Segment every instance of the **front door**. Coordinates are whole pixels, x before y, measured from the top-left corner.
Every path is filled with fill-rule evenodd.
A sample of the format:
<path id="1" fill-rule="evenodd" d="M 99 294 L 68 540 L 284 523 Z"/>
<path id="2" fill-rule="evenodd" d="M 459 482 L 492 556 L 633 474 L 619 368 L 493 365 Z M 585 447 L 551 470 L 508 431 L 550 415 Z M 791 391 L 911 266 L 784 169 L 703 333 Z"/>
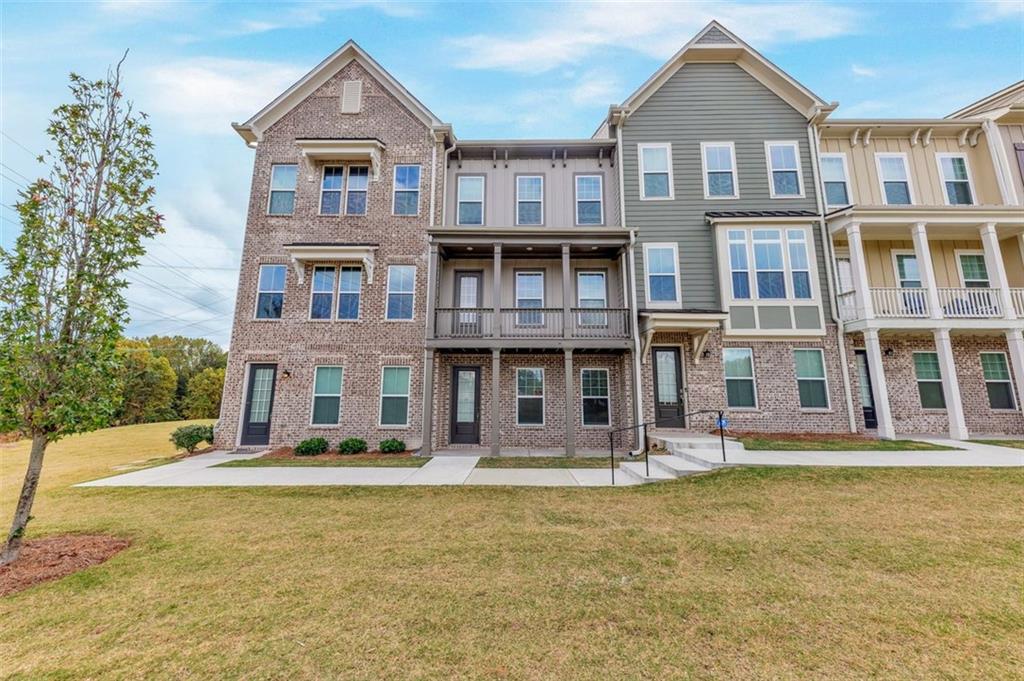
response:
<path id="1" fill-rule="evenodd" d="M 250 368 L 245 404 L 245 414 L 241 439 L 241 445 L 269 445 L 269 434 L 276 379 L 276 364 L 252 364 Z"/>
<path id="2" fill-rule="evenodd" d="M 480 367 L 457 366 L 453 368 L 452 381 L 452 391 L 450 408 L 451 420 L 451 443 L 472 444 L 480 444 Z"/>
<path id="3" fill-rule="evenodd" d="M 861 399 L 865 424 L 865 428 L 877 428 L 877 419 L 873 397 L 873 388 L 865 350 L 856 350 L 855 354 L 859 380 Z"/>
<path id="4" fill-rule="evenodd" d="M 680 428 L 685 427 L 684 418 L 684 407 L 680 355 L 679 348 L 669 347 L 656 347 L 652 349 L 653 359 L 655 410 L 655 424 L 659 427 Z"/>
<path id="5" fill-rule="evenodd" d="M 477 309 L 481 305 L 482 273 L 460 271 L 455 273 L 455 298 L 454 303 L 456 308 L 473 310 L 474 311 L 458 312 L 453 316 L 453 324 L 452 335 L 456 337 L 477 337 L 482 335 L 481 322 L 481 316 Z"/>

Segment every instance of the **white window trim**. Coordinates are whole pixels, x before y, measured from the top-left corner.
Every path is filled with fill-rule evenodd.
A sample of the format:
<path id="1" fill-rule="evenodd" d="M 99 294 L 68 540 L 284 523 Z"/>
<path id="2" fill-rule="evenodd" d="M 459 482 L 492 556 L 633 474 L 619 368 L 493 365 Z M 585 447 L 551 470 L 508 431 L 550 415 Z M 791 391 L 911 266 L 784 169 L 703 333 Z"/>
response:
<path id="1" fill-rule="evenodd" d="M 387 278 L 385 290 L 384 322 L 405 323 L 416 321 L 416 282 L 418 275 L 418 269 L 416 265 L 396 263 L 397 264 L 388 265 Z M 390 318 L 388 314 L 391 291 L 391 276 L 394 267 L 411 267 L 413 270 L 413 285 L 411 293 L 412 297 L 412 316 L 409 318 Z M 409 293 L 397 291 L 393 293 L 404 295 Z"/>
<path id="2" fill-rule="evenodd" d="M 911 169 L 909 162 L 908 155 L 904 152 L 876 152 L 874 156 L 880 196 L 884 205 L 902 205 L 900 204 L 889 204 L 887 198 L 885 190 L 885 181 L 883 176 L 881 160 L 884 158 L 899 158 L 903 161 L 908 189 L 910 205 L 917 205 L 916 194 Z"/>
<path id="3" fill-rule="evenodd" d="M 967 204 L 955 204 L 958 205 L 978 205 L 978 199 L 973 180 L 973 175 L 967 153 L 936 153 L 935 156 L 941 192 L 945 206 L 955 205 L 951 203 L 945 186 L 946 180 L 943 174 L 942 161 L 945 158 L 958 158 L 964 161 L 965 169 L 967 176 L 967 181 L 971 197 L 971 203 Z"/>
<path id="4" fill-rule="evenodd" d="M 728 301 L 742 305 L 802 305 L 821 304 L 820 285 L 813 231 L 805 224 L 771 224 L 767 225 L 722 225 L 719 229 L 719 269 L 721 273 L 720 283 Z M 782 248 L 783 266 L 787 297 L 783 298 L 760 298 L 757 283 L 757 270 L 753 246 L 753 231 L 762 229 L 779 230 Z M 728 231 L 744 231 L 747 260 L 747 268 L 750 291 L 750 298 L 733 298 L 731 277 L 732 271 L 729 249 L 730 242 Z M 799 271 L 808 271 L 811 291 L 811 298 L 796 298 L 793 283 L 793 270 L 790 257 L 788 230 L 799 230 L 803 232 L 808 261 L 808 269 Z M 787 330 L 787 335 L 792 335 L 796 329 Z"/>
<path id="5" fill-rule="evenodd" d="M 323 264 L 314 265 L 309 279 L 310 285 L 310 296 L 308 314 L 308 321 L 320 323 L 333 321 L 336 317 L 336 308 L 335 304 L 337 300 L 336 296 L 337 290 L 340 285 L 339 276 L 339 268 L 335 266 Z M 319 319 L 312 318 L 312 310 L 314 295 L 318 293 L 322 294 L 329 293 L 325 291 L 316 291 L 314 287 L 315 276 L 317 268 L 324 268 L 333 270 L 334 274 L 333 284 L 330 291 L 331 299 L 331 309 L 329 318 Z"/>
<path id="6" fill-rule="evenodd" d="M 309 425 L 316 428 L 338 428 L 342 427 L 343 396 L 344 392 L 344 380 L 345 374 L 344 367 L 339 365 L 314 365 L 312 395 L 310 408 Z M 336 424 L 315 424 L 313 421 L 315 406 L 315 401 L 318 396 L 325 397 L 333 397 L 336 395 L 330 394 L 318 394 L 316 391 L 316 383 L 317 373 L 320 368 L 337 368 L 342 370 L 341 379 L 340 390 L 337 396 L 339 398 L 338 413 L 338 419 Z"/>
<path id="7" fill-rule="evenodd" d="M 346 191 L 346 182 L 348 174 L 345 166 L 337 164 L 324 164 L 321 169 L 321 176 L 320 189 L 318 199 L 318 209 L 317 213 L 319 216 L 334 217 L 338 217 L 344 214 L 344 203 Z M 341 180 L 342 180 L 341 190 L 329 190 L 339 192 L 339 213 L 323 213 L 323 196 L 325 192 L 324 185 L 327 168 L 341 168 L 342 172 Z"/>
<path id="8" fill-rule="evenodd" d="M 914 256 L 917 260 L 917 254 L 915 250 L 911 249 L 891 249 L 890 253 L 894 276 L 895 288 L 903 289 L 901 281 L 897 256 L 904 255 Z M 923 278 L 920 279 L 921 285 L 921 290 L 925 290 L 926 284 Z M 920 263 L 918 263 L 919 274 L 921 274 L 920 269 Z"/>
<path id="9" fill-rule="evenodd" d="M 540 227 L 545 225 L 545 176 L 542 174 L 523 174 L 514 176 L 515 186 L 515 220 L 516 226 Z M 535 179 L 540 179 L 541 184 L 540 203 L 540 219 L 539 224 L 534 224 L 522 225 L 519 212 L 520 206 L 520 180 L 525 179 Z M 532 203 L 534 199 L 528 200 Z"/>
<path id="10" fill-rule="evenodd" d="M 516 396 L 515 405 L 515 419 L 516 427 L 521 428 L 544 428 L 546 421 L 546 379 L 544 367 L 516 367 L 515 396 Z M 521 424 L 519 417 L 519 401 L 521 397 L 518 392 L 519 388 L 518 375 L 521 370 L 539 370 L 541 377 L 541 394 L 539 397 L 541 401 L 541 411 L 542 421 L 538 424 Z M 539 396 L 522 396 L 523 399 L 538 399 Z"/>
<path id="11" fill-rule="evenodd" d="M 937 351 L 913 351 L 912 358 L 911 368 L 914 375 L 916 392 L 918 397 L 918 402 L 922 410 L 929 412 L 946 412 L 948 408 L 948 399 L 945 395 L 945 388 L 943 384 L 941 361 L 939 363 L 940 378 L 936 379 L 923 379 L 919 378 L 916 372 L 916 362 L 913 357 L 920 354 L 938 355 Z M 941 393 L 946 407 L 925 407 L 921 402 L 921 395 L 918 387 L 921 382 L 926 383 L 938 383 L 941 389 Z"/>
<path id="12" fill-rule="evenodd" d="M 847 205 L 851 205 L 855 203 L 851 183 L 847 157 L 846 153 L 837 152 L 819 153 L 819 165 L 821 159 L 832 158 L 837 158 L 841 159 L 847 196 Z M 825 189 L 826 180 L 822 174 L 822 188 L 823 198 L 827 208 L 842 207 L 834 204 L 829 204 L 827 200 L 827 193 Z"/>
<path id="13" fill-rule="evenodd" d="M 674 200 L 674 179 L 673 166 L 672 147 L 671 143 L 641 143 L 637 145 L 638 153 L 638 166 L 640 170 L 639 177 L 639 188 L 640 200 L 653 201 L 659 201 Z M 665 149 L 667 153 L 668 196 L 646 197 L 645 188 L 644 176 L 646 172 L 644 165 L 644 149 Z"/>
<path id="14" fill-rule="evenodd" d="M 406 218 L 418 217 L 420 212 L 421 199 L 422 173 L 422 168 L 421 164 L 413 163 L 403 163 L 394 165 L 392 177 L 392 216 Z M 415 214 L 398 214 L 396 210 L 397 206 L 397 195 L 399 191 L 410 192 L 414 190 L 408 189 L 399 190 L 397 186 L 397 174 L 398 168 L 413 167 L 419 168 L 419 175 L 417 187 L 415 191 L 417 195 L 416 210 Z"/>
<path id="15" fill-rule="evenodd" d="M 652 309 L 671 309 L 680 308 L 682 304 L 681 297 L 680 266 L 678 252 L 678 243 L 672 242 L 643 243 L 644 284 L 645 306 Z M 649 259 L 648 254 L 650 249 L 660 249 L 663 248 L 671 248 L 673 252 L 675 287 L 675 301 L 651 301 L 650 296 L 650 278 L 651 274 L 648 267 Z"/>
<path id="16" fill-rule="evenodd" d="M 257 268 L 257 289 L 253 308 L 252 319 L 259 322 L 269 322 L 280 321 L 284 319 L 283 306 L 285 294 L 285 290 L 287 286 L 287 278 L 288 266 L 280 263 L 260 263 Z M 282 293 L 282 313 L 281 317 L 273 318 L 274 317 L 260 318 L 257 316 L 259 308 L 259 297 L 261 293 Z M 284 267 L 285 271 L 285 287 L 280 290 L 262 290 L 260 287 L 261 274 L 264 267 L 279 267 Z"/>
<path id="17" fill-rule="evenodd" d="M 825 388 L 826 405 L 823 407 L 805 407 L 800 405 L 801 411 L 808 412 L 815 412 L 819 413 L 831 411 L 831 400 L 830 387 L 828 379 L 828 372 L 825 355 L 823 349 L 819 348 L 802 348 L 798 347 L 793 349 L 794 367 L 794 375 L 797 382 L 798 398 L 799 405 L 799 380 L 812 381 L 816 381 L 820 380 L 824 382 Z M 796 373 L 796 363 L 795 359 L 797 351 L 814 351 L 819 353 L 822 363 L 823 375 L 821 379 L 813 378 L 805 378 L 801 379 Z"/>
<path id="18" fill-rule="evenodd" d="M 757 299 L 755 290 L 756 284 L 751 260 L 751 248 L 748 229 L 726 227 L 724 236 L 725 248 L 725 263 L 728 273 L 728 288 L 730 300 L 737 301 L 752 301 Z M 749 296 L 745 298 L 737 298 L 735 295 L 732 274 L 739 271 L 746 272 Z M 734 270 L 731 261 L 731 245 L 742 243 L 747 267 L 743 270 Z M 731 239 L 730 231 L 741 231 L 744 235 L 742 242 Z"/>
<path id="19" fill-rule="evenodd" d="M 333 313 L 336 320 L 343 323 L 361 322 L 363 309 L 362 303 L 363 299 L 362 283 L 363 275 L 363 266 L 342 265 L 338 267 L 337 276 L 336 302 Z M 358 297 L 358 306 L 356 318 L 350 319 L 345 319 L 341 318 L 338 310 L 340 303 L 342 293 L 350 294 L 357 293 Z M 357 292 L 341 290 L 342 270 L 347 267 L 358 269 L 359 273 L 359 288 Z M 414 316 L 415 314 L 415 304 L 414 306 Z M 414 304 L 415 302 L 415 293 L 414 295 Z"/>
<path id="20" fill-rule="evenodd" d="M 810 291 L 810 298 L 800 298 L 796 297 L 795 272 L 806 272 L 808 276 L 808 286 L 813 287 L 817 283 L 811 272 L 817 265 L 812 246 L 813 235 L 808 234 L 807 230 L 799 229 L 803 234 L 803 239 L 790 240 L 789 231 L 797 231 L 797 228 L 786 228 L 783 235 L 785 251 L 784 260 L 787 270 L 788 282 L 792 295 L 790 299 L 796 302 L 818 300 L 812 287 Z M 803 244 L 807 261 L 807 268 L 798 270 L 793 266 L 790 245 L 795 242 Z"/>
<path id="21" fill-rule="evenodd" d="M 295 205 L 297 198 L 297 191 L 300 168 L 298 163 L 290 162 L 283 163 L 273 163 L 271 164 L 265 215 L 269 217 L 290 217 L 295 215 Z M 279 166 L 295 166 L 296 170 L 296 186 L 291 190 L 276 190 L 277 191 L 291 191 L 293 194 L 293 210 L 289 213 L 272 213 L 270 209 L 272 200 L 272 194 L 276 191 L 273 189 L 274 173 L 274 169 Z"/>
<path id="22" fill-rule="evenodd" d="M 582 308 L 581 297 L 581 287 L 580 280 L 583 275 L 599 275 L 602 279 L 604 291 L 604 310 L 609 308 L 608 271 L 601 269 L 581 269 L 576 271 L 576 302 L 575 307 Z M 601 308 L 593 308 L 596 310 L 601 310 Z"/>
<path id="23" fill-rule="evenodd" d="M 956 262 L 959 279 L 961 288 L 968 288 L 961 258 L 962 255 L 975 255 L 982 256 L 985 265 L 988 285 L 986 288 L 992 288 L 992 282 L 991 273 L 988 272 L 989 268 L 989 264 L 982 249 L 954 249 L 954 255 Z"/>
<path id="24" fill-rule="evenodd" d="M 546 292 L 546 272 L 542 269 L 523 269 L 514 271 L 513 282 L 513 306 L 516 311 L 514 322 L 516 326 L 544 326 L 546 322 L 544 318 L 545 313 L 540 311 L 541 319 L 540 323 L 536 324 L 520 322 L 520 316 L 524 310 L 531 310 L 534 308 L 522 308 L 519 304 L 520 299 L 518 282 L 521 275 L 540 275 L 541 279 L 541 304 L 539 310 L 545 309 L 547 303 Z"/>
<path id="25" fill-rule="evenodd" d="M 726 410 L 745 412 L 759 411 L 759 401 L 757 384 L 756 369 L 752 347 L 746 346 L 729 346 L 722 348 L 722 358 L 723 380 L 726 387 L 725 402 Z M 744 350 L 749 351 L 751 367 L 751 375 L 750 379 L 753 383 L 754 405 L 751 407 L 735 407 L 728 405 L 727 380 L 748 380 L 747 378 L 737 377 L 730 378 L 725 375 L 725 350 Z"/>
<path id="26" fill-rule="evenodd" d="M 370 166 L 363 164 L 356 163 L 346 165 L 343 181 L 342 204 L 340 214 L 345 216 L 364 217 L 368 215 L 369 207 L 369 184 L 371 176 L 371 170 Z M 348 204 L 347 200 L 350 192 L 350 184 L 351 170 L 354 168 L 365 168 L 367 171 L 367 186 L 365 190 L 356 190 L 365 194 L 367 199 L 365 205 L 365 210 L 361 213 L 350 213 L 348 210 Z"/>
<path id="27" fill-rule="evenodd" d="M 574 193 L 575 226 L 581 226 L 579 212 L 579 204 L 580 202 L 578 189 L 579 187 L 578 183 L 581 178 L 597 178 L 599 185 L 599 196 L 598 200 L 600 208 L 600 218 L 598 223 L 594 224 L 582 225 L 591 227 L 604 225 L 605 220 L 604 209 L 604 192 L 603 175 L 599 174 L 580 174 L 573 177 Z"/>
<path id="28" fill-rule="evenodd" d="M 982 363 L 982 378 L 983 382 L 986 386 L 986 399 L 989 404 L 989 410 L 1001 413 L 1016 413 L 1019 411 L 1017 403 L 1017 396 L 1014 387 L 1013 377 L 1010 363 L 1006 352 L 998 351 L 979 351 L 979 362 L 981 362 L 981 357 L 986 354 L 1002 356 L 1006 367 L 1010 375 L 1007 379 L 993 380 L 984 378 L 984 367 Z M 1013 406 L 1006 408 L 995 408 L 991 406 L 991 402 L 987 394 L 987 385 L 990 383 L 1007 383 L 1010 387 L 1010 395 Z"/>
<path id="29" fill-rule="evenodd" d="M 610 427 L 612 416 L 611 380 L 609 368 L 591 367 L 583 367 L 580 371 L 580 423 L 582 428 L 605 428 Z M 597 371 L 605 373 L 608 392 L 607 397 L 585 397 L 583 394 L 583 374 L 588 371 Z M 589 424 L 585 423 L 585 414 L 584 405 L 586 399 L 606 399 L 608 403 L 608 418 L 606 423 L 600 424 Z"/>
<path id="30" fill-rule="evenodd" d="M 462 179 L 480 179 L 482 183 L 481 190 L 481 198 L 479 202 L 481 207 L 481 223 L 467 226 L 486 226 L 486 175 L 480 174 L 467 174 L 465 175 L 458 175 L 456 181 L 456 225 L 461 226 L 463 225 L 460 218 L 461 214 L 459 209 L 462 202 L 461 195 Z M 542 203 L 542 213 L 543 211 L 543 201 Z M 476 203 L 475 200 L 470 203 Z"/>
<path id="31" fill-rule="evenodd" d="M 734 142 L 728 141 L 700 142 L 700 150 L 704 200 L 727 200 L 738 199 L 740 196 L 737 162 Z M 708 147 L 727 147 L 730 149 L 731 161 L 731 169 L 734 191 L 732 195 L 714 196 L 710 195 L 709 190 L 709 178 L 705 152 Z"/>
<path id="32" fill-rule="evenodd" d="M 794 199 L 805 198 L 805 189 L 802 172 L 802 162 L 799 143 L 796 141 L 783 140 L 785 141 L 764 141 L 764 148 L 769 180 L 769 190 L 771 199 Z M 775 170 L 772 165 L 771 150 L 771 146 L 790 146 L 794 151 L 798 184 L 798 193 L 791 195 L 777 195 L 775 189 L 773 172 Z M 780 171 L 786 171 L 786 169 L 780 169 Z"/>
<path id="33" fill-rule="evenodd" d="M 381 367 L 379 388 L 378 411 L 378 427 L 384 429 L 405 429 L 409 427 L 409 418 L 411 409 L 412 367 L 407 365 L 385 365 Z M 405 424 L 382 424 L 383 408 L 383 400 L 385 396 L 390 397 L 405 397 L 407 401 Z M 403 368 L 408 370 L 409 381 L 406 394 L 392 394 L 384 395 L 383 388 L 384 374 L 386 369 L 392 369 L 395 368 Z"/>
<path id="34" fill-rule="evenodd" d="M 792 275 L 793 271 L 790 264 L 788 244 L 788 236 L 785 228 L 769 226 L 767 227 L 757 227 L 747 230 L 748 236 L 748 242 L 751 258 L 749 264 L 752 275 L 752 288 L 751 293 L 756 300 L 775 301 L 796 301 Z M 782 270 L 784 289 L 786 293 L 782 298 L 761 298 L 759 293 L 758 276 L 760 272 L 776 272 L 780 270 L 772 269 L 759 270 L 756 260 L 755 241 L 752 234 L 754 230 L 763 231 L 777 231 L 779 235 L 778 240 L 762 240 L 761 243 L 773 244 L 777 243 L 780 249 L 782 258 Z M 810 299 L 798 299 L 806 301 Z"/>

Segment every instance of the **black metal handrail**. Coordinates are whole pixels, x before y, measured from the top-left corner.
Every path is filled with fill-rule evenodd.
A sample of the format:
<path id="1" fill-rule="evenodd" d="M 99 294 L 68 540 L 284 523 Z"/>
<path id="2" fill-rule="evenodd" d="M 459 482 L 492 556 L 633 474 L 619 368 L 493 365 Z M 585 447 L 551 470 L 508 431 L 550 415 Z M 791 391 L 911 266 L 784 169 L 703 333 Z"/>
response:
<path id="1" fill-rule="evenodd" d="M 615 486 L 614 435 L 619 432 L 635 430 L 639 428 L 643 428 L 643 435 L 645 466 L 645 476 L 649 478 L 649 451 L 647 429 L 649 425 L 657 425 L 657 420 L 618 428 L 608 431 L 609 438 L 610 454 L 611 484 Z M 726 453 L 724 441 L 724 410 L 703 409 L 683 414 L 679 418 L 685 423 L 687 418 L 692 416 L 709 413 L 717 413 L 718 417 L 716 422 L 719 431 L 723 464 L 726 462 Z"/>

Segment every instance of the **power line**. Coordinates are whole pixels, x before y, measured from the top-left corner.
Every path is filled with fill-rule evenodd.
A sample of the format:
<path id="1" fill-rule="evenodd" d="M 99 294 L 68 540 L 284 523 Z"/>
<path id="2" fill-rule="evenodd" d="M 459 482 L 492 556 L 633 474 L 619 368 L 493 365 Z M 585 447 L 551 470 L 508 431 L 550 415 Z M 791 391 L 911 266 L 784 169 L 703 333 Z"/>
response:
<path id="1" fill-rule="evenodd" d="M 205 284 L 205 282 L 201 282 L 182 272 L 176 265 L 172 265 L 164 260 L 152 254 L 147 255 L 159 264 L 170 267 L 173 272 L 184 279 L 205 289 L 218 297 L 223 298 L 216 291 Z M 192 266 L 198 269 L 198 266 Z"/>
<path id="2" fill-rule="evenodd" d="M 4 168 L 25 180 L 25 181 L 30 183 L 33 181 L 13 168 L 1 162 L 0 161 L 0 166 L 4 167 Z"/>
<path id="3" fill-rule="evenodd" d="M 25 185 L 18 181 L 0 172 L 0 177 L 6 179 L 22 189 L 28 189 Z"/>
<path id="4" fill-rule="evenodd" d="M 28 153 L 34 158 L 38 157 L 37 153 L 33 152 L 24 145 L 14 138 L 5 132 L 0 131 L 0 135 L 2 135 L 8 139 L 16 145 Z"/>

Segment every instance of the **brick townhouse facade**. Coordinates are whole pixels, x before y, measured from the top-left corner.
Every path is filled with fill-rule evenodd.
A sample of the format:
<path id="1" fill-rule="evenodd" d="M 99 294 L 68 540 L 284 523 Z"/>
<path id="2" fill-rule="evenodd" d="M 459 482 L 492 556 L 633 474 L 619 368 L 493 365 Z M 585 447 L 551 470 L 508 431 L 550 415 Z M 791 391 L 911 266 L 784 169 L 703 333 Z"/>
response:
<path id="1" fill-rule="evenodd" d="M 306 437 L 362 437 L 372 446 L 392 436 L 423 452 L 470 449 L 493 453 L 541 449 L 573 454 L 607 449 L 610 431 L 647 421 L 660 428 L 710 428 L 714 416 L 694 411 L 723 409 L 736 430 L 897 433 L 948 431 L 956 438 L 982 432 L 1021 433 L 1024 365 L 1024 237 L 1019 168 L 1010 166 L 1020 117 L 1020 87 L 945 119 L 922 121 L 855 121 L 830 118 L 837 105 L 824 102 L 717 22 L 710 23 L 608 117 L 591 139 L 462 140 L 357 45 L 350 41 L 236 130 L 256 153 L 217 447 L 291 445 Z M 626 430 L 614 440 L 618 448 L 639 447 L 638 435 Z"/>

